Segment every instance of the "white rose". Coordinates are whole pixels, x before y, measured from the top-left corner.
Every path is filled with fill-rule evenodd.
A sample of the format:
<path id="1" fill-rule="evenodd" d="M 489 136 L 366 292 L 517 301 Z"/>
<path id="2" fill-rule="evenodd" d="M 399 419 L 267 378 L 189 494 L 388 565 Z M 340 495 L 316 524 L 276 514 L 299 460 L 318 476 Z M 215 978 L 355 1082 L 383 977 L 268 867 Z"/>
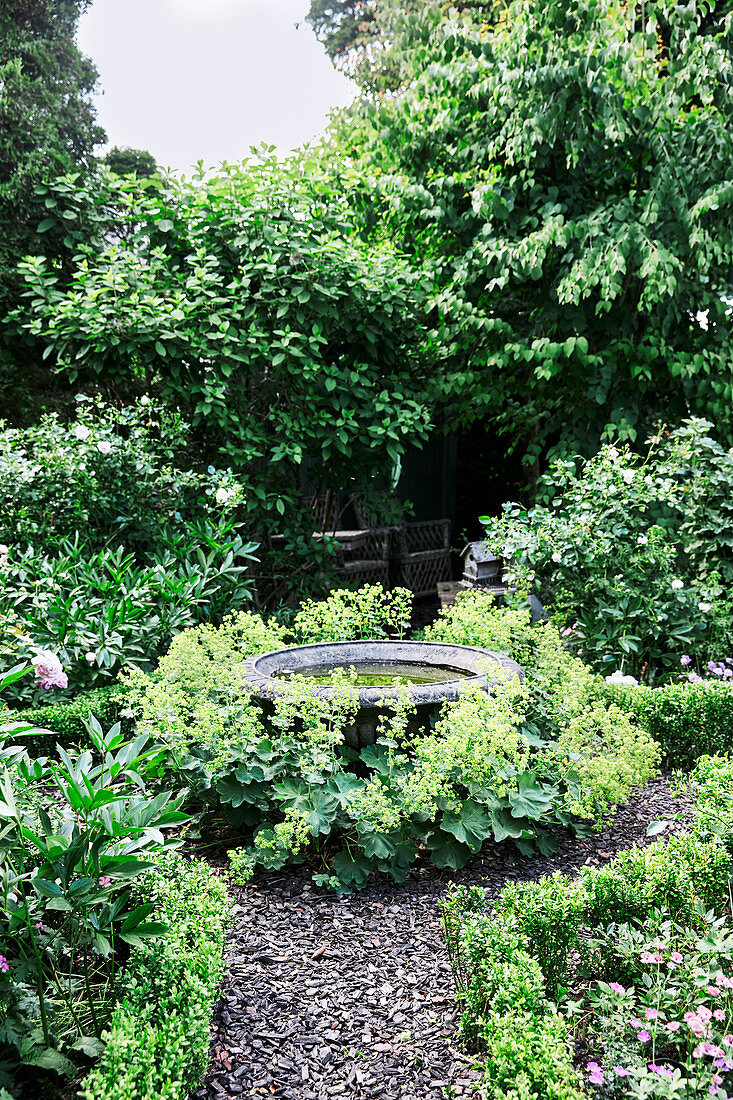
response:
<path id="1" fill-rule="evenodd" d="M 0 557 L 6 557 L 9 553 L 9 547 L 5 544 L 0 544 Z"/>
<path id="2" fill-rule="evenodd" d="M 627 485 L 631 483 L 634 479 L 635 475 L 633 470 L 628 469 L 623 471 L 622 476 L 624 481 Z"/>
<path id="3" fill-rule="evenodd" d="M 644 545 L 648 543 L 648 539 L 647 537 L 643 535 L 639 535 L 637 538 L 637 544 L 642 545 Z"/>
<path id="4" fill-rule="evenodd" d="M 552 561 L 557 563 L 561 561 L 561 555 L 558 551 L 552 553 Z"/>
<path id="5" fill-rule="evenodd" d="M 100 453 L 104 455 L 109 454 L 112 448 L 112 443 L 106 440 L 102 440 L 97 443 L 97 448 Z"/>
<path id="6" fill-rule="evenodd" d="M 672 589 L 677 590 L 681 590 L 684 586 L 683 581 L 679 579 L 674 579 L 671 583 Z"/>
<path id="7" fill-rule="evenodd" d="M 712 606 L 709 602 L 701 602 L 699 605 L 699 610 L 703 613 L 707 613 L 711 610 Z"/>
<path id="8" fill-rule="evenodd" d="M 89 428 L 82 424 L 78 424 L 74 426 L 73 432 L 77 439 L 81 440 L 85 440 L 89 437 L 91 433 Z"/>
<path id="9" fill-rule="evenodd" d="M 222 504 L 226 503 L 229 498 L 229 491 L 224 487 L 220 487 L 216 492 L 216 498 L 217 503 Z"/>
<path id="10" fill-rule="evenodd" d="M 92 651 L 85 653 L 85 660 L 91 664 L 95 662 L 97 657 L 96 653 Z"/>

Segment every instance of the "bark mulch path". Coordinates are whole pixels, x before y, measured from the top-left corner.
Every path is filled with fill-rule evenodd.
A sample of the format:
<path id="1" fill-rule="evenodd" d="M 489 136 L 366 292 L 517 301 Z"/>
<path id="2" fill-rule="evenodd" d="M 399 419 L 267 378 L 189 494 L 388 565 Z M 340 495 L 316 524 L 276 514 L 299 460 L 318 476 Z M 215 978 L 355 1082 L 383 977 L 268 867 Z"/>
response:
<path id="1" fill-rule="evenodd" d="M 211 1072 L 193 1100 L 212 1100 L 232 1096 L 273 1096 L 304 1100 L 345 1097 L 427 1100 L 472 1096 L 480 1074 L 454 1040 L 458 1021 L 449 966 L 440 928 L 438 902 L 449 881 L 479 884 L 495 895 L 507 880 L 532 879 L 556 870 L 573 873 L 583 865 L 601 865 L 621 850 L 651 842 L 645 835 L 650 822 L 669 819 L 668 831 L 682 827 L 690 808 L 686 799 L 674 799 L 664 779 L 656 779 L 637 792 L 600 834 L 581 841 L 562 835 L 558 852 L 551 857 L 523 858 L 508 844 L 492 846 L 458 873 L 418 864 L 401 886 L 382 877 L 358 894 L 344 898 L 323 893 L 310 882 L 309 872 L 301 868 L 256 877 L 248 886 L 235 888 L 236 906 L 228 940 L 227 971 L 213 1020 Z"/>

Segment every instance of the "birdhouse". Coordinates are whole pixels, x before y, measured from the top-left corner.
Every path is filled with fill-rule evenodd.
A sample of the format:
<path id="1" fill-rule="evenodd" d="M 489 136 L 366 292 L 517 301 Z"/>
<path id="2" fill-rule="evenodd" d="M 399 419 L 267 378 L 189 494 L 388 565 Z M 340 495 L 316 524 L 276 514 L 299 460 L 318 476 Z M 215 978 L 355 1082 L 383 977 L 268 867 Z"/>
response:
<path id="1" fill-rule="evenodd" d="M 489 551 L 485 542 L 479 541 L 467 544 L 463 552 L 464 569 L 462 581 L 466 587 L 498 587 L 502 585 L 502 579 L 501 575 L 503 559 Z"/>

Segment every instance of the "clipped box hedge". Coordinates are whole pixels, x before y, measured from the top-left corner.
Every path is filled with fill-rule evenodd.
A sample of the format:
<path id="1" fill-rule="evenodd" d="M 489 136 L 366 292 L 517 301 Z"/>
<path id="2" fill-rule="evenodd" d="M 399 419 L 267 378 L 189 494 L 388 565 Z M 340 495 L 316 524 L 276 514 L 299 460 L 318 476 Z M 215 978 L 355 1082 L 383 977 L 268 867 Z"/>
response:
<path id="1" fill-rule="evenodd" d="M 672 684 L 656 688 L 608 685 L 608 691 L 619 706 L 635 718 L 660 745 L 664 767 L 671 768 L 691 768 L 700 756 L 729 752 L 733 744 L 733 687 L 729 682 L 711 681 Z"/>
<path id="2" fill-rule="evenodd" d="M 54 740 L 42 735 L 26 737 L 24 742 L 28 747 L 45 754 L 57 743 L 67 747 L 87 744 L 88 736 L 85 725 L 91 711 L 106 731 L 119 720 L 124 735 L 131 735 L 135 721 L 122 713 L 128 706 L 124 690 L 119 683 L 107 686 L 80 693 L 71 698 L 32 709 L 25 709 L 11 712 L 11 720 L 31 723 L 42 729 L 49 730 L 57 735 Z"/>
<path id="3" fill-rule="evenodd" d="M 623 852 L 603 868 L 583 870 L 578 881 L 561 874 L 505 885 L 494 906 L 480 887 L 454 887 L 442 904 L 443 928 L 462 1013 L 461 1034 L 469 1045 L 485 1053 L 484 1095 L 489 1100 L 578 1100 L 587 1095 L 574 1063 L 574 1053 L 565 1021 L 548 998 L 566 976 L 569 954 L 579 946 L 578 933 L 582 923 L 594 928 L 605 922 L 633 919 L 662 906 L 670 906 L 675 919 L 693 925 L 699 917 L 698 904 L 722 913 L 727 905 L 731 858 L 722 844 L 685 833 L 647 847 Z"/>
<path id="4" fill-rule="evenodd" d="M 155 918 L 169 925 L 166 936 L 134 949 L 122 980 L 122 987 L 105 1040 L 106 1049 L 86 1081 L 81 1095 L 84 1100 L 182 1100 L 197 1087 L 208 1064 L 211 1015 L 223 969 L 224 936 L 229 904 L 224 883 L 213 876 L 206 863 L 187 860 L 177 853 L 167 853 L 139 882 L 140 899 L 155 903 Z"/>

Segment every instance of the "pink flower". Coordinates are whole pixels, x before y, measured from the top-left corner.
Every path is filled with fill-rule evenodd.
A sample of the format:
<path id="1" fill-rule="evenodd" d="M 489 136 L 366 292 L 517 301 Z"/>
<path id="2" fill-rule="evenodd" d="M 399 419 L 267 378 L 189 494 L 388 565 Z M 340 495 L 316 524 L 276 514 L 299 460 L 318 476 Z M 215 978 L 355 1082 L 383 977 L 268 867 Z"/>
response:
<path id="1" fill-rule="evenodd" d="M 637 1038 L 640 1042 L 644 1043 L 650 1040 L 651 1036 L 649 1032 L 645 1030 L 642 1030 L 637 1033 Z"/>
<path id="2" fill-rule="evenodd" d="M 706 1006 L 700 1003 L 697 1007 L 697 1015 L 702 1021 L 708 1022 L 712 1017 L 712 1013 L 710 1009 Z"/>
<path id="3" fill-rule="evenodd" d="M 657 1019 L 659 1015 L 658 1010 L 651 1008 L 647 1008 L 645 1011 L 646 1018 L 652 1020 Z"/>
<path id="4" fill-rule="evenodd" d="M 670 1021 L 665 1024 L 666 1030 L 671 1032 L 675 1032 L 680 1029 L 681 1025 L 678 1021 Z"/>
<path id="5" fill-rule="evenodd" d="M 35 673 L 36 683 L 45 690 L 49 690 L 54 687 L 66 688 L 68 684 L 67 676 L 63 671 L 59 658 L 52 651 L 42 650 L 30 662 L 35 666 Z"/>
<path id="6" fill-rule="evenodd" d="M 722 1040 L 723 1045 L 730 1047 L 733 1046 L 733 1034 L 727 1034 Z"/>
<path id="7" fill-rule="evenodd" d="M 43 932 L 45 929 L 43 922 L 39 921 L 37 922 L 36 923 L 36 928 Z"/>
<path id="8" fill-rule="evenodd" d="M 0 955 L 0 973 L 4 973 L 8 972 L 10 968 L 7 960 L 4 955 Z"/>
<path id="9" fill-rule="evenodd" d="M 111 877 L 107 876 L 100 876 L 99 881 L 99 885 L 102 887 L 107 887 L 111 886 L 112 882 Z"/>
<path id="10" fill-rule="evenodd" d="M 632 1019 L 630 1022 L 630 1026 L 637 1029 L 643 1027 L 643 1021 L 636 1019 Z"/>
<path id="11" fill-rule="evenodd" d="M 733 979 L 724 975 L 722 975 L 715 979 L 717 983 L 725 988 L 730 990 L 733 989 Z"/>
<path id="12" fill-rule="evenodd" d="M 713 1013 L 714 1018 L 719 1021 L 723 1021 L 726 1017 L 725 1010 L 721 1009 L 716 1009 Z"/>
<path id="13" fill-rule="evenodd" d="M 609 985 L 610 989 L 619 994 L 625 994 L 625 988 L 619 983 L 615 982 L 611 982 Z"/>
<path id="14" fill-rule="evenodd" d="M 593 1061 L 588 1063 L 587 1069 L 588 1069 L 590 1083 L 595 1084 L 603 1084 L 605 1079 L 603 1071 L 600 1065 L 596 1062 Z"/>
<path id="15" fill-rule="evenodd" d="M 698 1044 L 693 1051 L 693 1058 L 699 1058 L 703 1056 L 722 1057 L 724 1053 L 720 1047 L 707 1041 Z"/>
<path id="16" fill-rule="evenodd" d="M 715 997 L 719 995 L 721 991 L 717 986 L 711 985 L 706 988 L 706 992 L 712 997 Z"/>
<path id="17" fill-rule="evenodd" d="M 647 963 L 658 963 L 662 962 L 661 956 L 657 953 L 651 953 L 648 951 L 642 951 L 640 957 L 642 962 Z"/>
<path id="18" fill-rule="evenodd" d="M 670 959 L 673 963 L 679 964 L 683 962 L 683 957 L 681 953 L 675 951 L 671 953 Z"/>
<path id="19" fill-rule="evenodd" d="M 614 1071 L 617 1076 L 622 1077 L 628 1076 L 629 1070 L 624 1067 L 618 1065 L 614 1067 Z"/>

